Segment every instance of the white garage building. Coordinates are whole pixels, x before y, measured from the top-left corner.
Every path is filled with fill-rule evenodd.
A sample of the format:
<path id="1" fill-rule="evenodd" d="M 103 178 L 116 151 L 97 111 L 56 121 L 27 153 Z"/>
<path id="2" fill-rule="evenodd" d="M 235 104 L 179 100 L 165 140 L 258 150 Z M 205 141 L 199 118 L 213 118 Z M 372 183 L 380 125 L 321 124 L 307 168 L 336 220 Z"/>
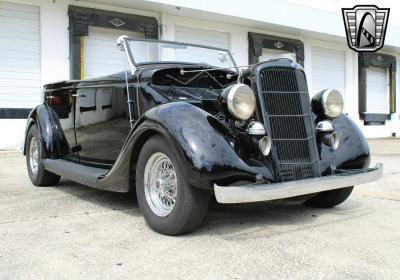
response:
<path id="1" fill-rule="evenodd" d="M 325 88 L 332 87 L 341 91 L 345 99 L 345 111 L 360 127 L 368 137 L 391 137 L 400 135 L 399 106 L 398 96 L 400 79 L 397 69 L 400 50 L 400 28 L 396 26 L 396 9 L 392 9 L 384 48 L 377 53 L 360 55 L 348 48 L 340 8 L 344 5 L 349 8 L 358 3 L 354 1 L 329 0 L 325 1 L 303 1 L 297 0 L 275 1 L 251 0 L 246 2 L 230 0 L 209 1 L 181 0 L 78 0 L 0 0 L 0 149 L 13 149 L 21 147 L 25 126 L 25 120 L 30 110 L 41 102 L 41 87 L 46 83 L 58 80 L 86 78 L 120 71 L 123 66 L 123 55 L 116 47 L 116 38 L 122 34 L 145 38 L 157 38 L 202 44 L 225 48 L 231 51 L 239 66 L 268 59 L 284 53 L 290 53 L 304 65 L 311 94 Z"/>

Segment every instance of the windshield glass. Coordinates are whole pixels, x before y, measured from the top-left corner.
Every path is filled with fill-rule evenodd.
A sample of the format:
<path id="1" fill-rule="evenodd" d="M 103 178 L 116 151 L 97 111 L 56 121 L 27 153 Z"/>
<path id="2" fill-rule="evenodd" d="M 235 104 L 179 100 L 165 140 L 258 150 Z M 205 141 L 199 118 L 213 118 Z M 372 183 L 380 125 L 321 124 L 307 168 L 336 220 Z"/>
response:
<path id="1" fill-rule="evenodd" d="M 171 63 L 186 63 L 205 64 L 214 67 L 223 68 L 234 67 L 236 66 L 228 50 L 209 47 L 176 42 L 152 40 L 134 39 L 127 39 L 127 43 L 133 58 L 135 65 L 160 62 Z"/>

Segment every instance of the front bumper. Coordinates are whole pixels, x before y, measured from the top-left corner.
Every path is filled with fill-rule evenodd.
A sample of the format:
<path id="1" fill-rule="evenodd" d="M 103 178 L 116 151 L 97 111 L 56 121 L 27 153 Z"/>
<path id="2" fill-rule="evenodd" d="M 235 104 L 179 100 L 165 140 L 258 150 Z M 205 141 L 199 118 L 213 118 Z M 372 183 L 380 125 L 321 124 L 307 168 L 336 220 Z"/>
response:
<path id="1" fill-rule="evenodd" d="M 214 183 L 214 189 L 216 200 L 220 203 L 243 203 L 265 201 L 292 197 L 309 194 L 336 189 L 372 182 L 381 178 L 383 174 L 383 165 L 379 163 L 373 168 L 353 170 L 338 170 L 336 174 L 332 175 L 309 179 L 289 182 L 271 184 L 259 183 L 237 186 L 219 186 Z"/>

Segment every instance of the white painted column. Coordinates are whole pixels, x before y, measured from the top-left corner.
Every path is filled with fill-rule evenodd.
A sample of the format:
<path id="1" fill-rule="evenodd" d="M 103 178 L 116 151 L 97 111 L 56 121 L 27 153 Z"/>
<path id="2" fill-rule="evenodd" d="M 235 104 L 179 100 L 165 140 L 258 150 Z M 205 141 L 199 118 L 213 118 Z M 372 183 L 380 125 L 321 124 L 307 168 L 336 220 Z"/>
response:
<path id="1" fill-rule="evenodd" d="M 400 56 L 396 56 L 397 60 L 396 77 L 396 86 L 395 84 L 396 90 L 396 113 L 392 114 L 392 118 L 391 122 L 392 128 L 391 126 L 392 133 L 396 133 L 396 137 L 400 137 L 400 111 L 399 113 L 400 107 L 400 60 Z"/>
<path id="2" fill-rule="evenodd" d="M 237 29 L 233 31 L 235 32 L 230 32 L 230 50 L 234 59 L 238 66 L 241 66 L 248 65 L 248 42 L 247 38 L 249 33 L 245 30 L 241 29 Z"/>
<path id="3" fill-rule="evenodd" d="M 308 88 L 310 97 L 310 100 L 313 96 L 314 92 L 312 85 L 313 85 L 312 80 L 312 52 L 311 47 L 312 49 L 312 44 L 307 39 L 303 39 L 302 41 L 304 45 L 304 70 L 306 75 Z"/>
<path id="4" fill-rule="evenodd" d="M 66 0 L 51 1 L 47 0 L 41 5 L 41 13 L 40 17 L 41 23 L 41 69 L 42 85 L 59 80 L 69 79 L 69 35 L 68 28 L 69 24 L 68 13 L 68 4 Z"/>

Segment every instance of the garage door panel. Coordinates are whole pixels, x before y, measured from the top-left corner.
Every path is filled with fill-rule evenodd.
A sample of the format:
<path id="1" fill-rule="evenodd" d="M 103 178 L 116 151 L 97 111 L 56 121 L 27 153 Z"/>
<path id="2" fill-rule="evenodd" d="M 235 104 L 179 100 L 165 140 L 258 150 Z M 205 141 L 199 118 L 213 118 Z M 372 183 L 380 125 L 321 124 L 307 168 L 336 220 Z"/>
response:
<path id="1" fill-rule="evenodd" d="M 32 38 L 24 38 L 16 36 L 1 36 L 3 42 L 3 39 L 5 43 L 11 45 L 11 41 L 13 45 L 22 45 L 26 44 L 28 46 L 38 49 L 40 48 L 40 41 L 38 37 L 38 39 Z"/>
<path id="2" fill-rule="evenodd" d="M 32 32 L 23 32 L 13 29 L 11 30 L 0 30 L 0 35 L 1 37 L 5 37 L 7 39 L 14 39 L 22 41 L 24 41 L 27 39 L 33 42 L 35 42 L 39 43 L 39 41 L 36 34 Z"/>
<path id="3" fill-rule="evenodd" d="M 388 78 L 386 69 L 382 68 L 374 67 L 369 67 L 367 70 L 367 96 L 366 100 L 367 104 L 367 113 L 384 114 L 389 114 L 390 112 L 389 99 L 389 95 Z"/>
<path id="4" fill-rule="evenodd" d="M 31 54 L 37 55 L 37 48 L 40 44 L 40 42 L 35 43 L 37 42 L 32 43 L 31 42 L 27 43 L 19 44 L 9 45 L 11 44 L 4 45 L 0 45 L 0 56 L 6 57 L 5 56 L 6 52 L 15 52 L 20 54 L 18 55 L 22 55 L 29 52 Z M 40 59 L 36 57 L 35 57 L 31 57 L 31 59 Z M 25 53 L 20 53 L 23 52 Z"/>
<path id="5" fill-rule="evenodd" d="M 108 40 L 103 40 L 93 39 L 85 40 L 86 47 L 92 48 L 95 47 L 105 49 L 109 52 L 113 52 L 113 49 L 110 49 L 111 45 L 109 44 L 114 43 L 114 46 L 117 47 L 116 38 L 113 43 L 113 38 L 109 38 Z M 114 36 L 117 38 L 118 38 L 118 36 Z"/>
<path id="6" fill-rule="evenodd" d="M 29 73 L 31 72 L 35 73 L 39 72 L 40 74 L 40 61 L 27 61 L 23 59 L 3 58 L 0 57 L 1 62 L 0 65 L 0 71 L 14 71 L 19 72 L 22 68 L 25 72 Z"/>
<path id="7" fill-rule="evenodd" d="M 2 101 L 2 108 L 33 108 L 37 106 L 38 102 L 40 102 L 40 99 L 37 99 L 33 100 L 25 101 L 25 102 L 24 106 L 21 106 L 21 103 L 18 101 Z"/>
<path id="8" fill-rule="evenodd" d="M 0 84 L 5 87 L 8 87 L 15 86 L 17 83 L 18 87 L 23 87 L 24 85 L 22 84 L 27 83 L 32 87 L 36 87 L 40 88 L 41 84 L 37 79 L 31 79 L 26 77 L 31 75 L 21 75 L 17 78 L 13 78 L 15 79 L 9 78 L 1 78 L 0 76 Z M 17 82 L 15 81 L 18 80 Z"/>
<path id="9" fill-rule="evenodd" d="M 229 46 L 229 37 L 227 38 L 214 38 L 209 36 L 185 33 L 181 33 L 177 32 L 178 40 L 176 41 L 182 41 L 178 38 L 184 38 L 185 42 L 189 42 L 193 44 L 196 44 L 210 46 L 222 48 L 226 48 L 226 46 Z"/>
<path id="10" fill-rule="evenodd" d="M 13 3 L 5 2 L 0 2 L 0 9 L 7 10 L 17 11 L 21 11 L 26 13 L 30 13 L 39 14 L 39 10 L 38 7 L 31 5 L 26 5 Z"/>
<path id="11" fill-rule="evenodd" d="M 23 91 L 23 95 L 25 96 L 25 94 L 30 95 L 32 95 L 40 96 L 40 94 L 38 95 L 38 90 L 40 90 L 40 87 L 32 87 L 28 85 L 24 85 L 22 83 L 18 88 L 14 86 L 16 85 L 10 86 L 4 86 L 0 87 L 0 94 L 2 95 L 1 98 L 7 94 L 16 95 L 21 95 Z M 16 96 L 16 98 L 22 97 L 20 96 Z M 18 102 L 21 102 L 19 99 Z"/>
<path id="12" fill-rule="evenodd" d="M 0 25 L 2 29 L 9 28 L 11 28 L 17 30 L 21 30 L 21 29 L 26 32 L 32 32 L 32 29 L 35 29 L 39 27 L 39 23 L 34 22 L 29 20 L 30 21 L 25 21 L 21 19 L 17 19 L 8 17 L 0 17 Z"/>
<path id="13" fill-rule="evenodd" d="M 230 50 L 230 37 L 229 33 L 223 32 L 206 30 L 176 25 L 175 28 L 175 40 L 181 42 L 215 47 Z M 207 64 L 211 64 L 215 63 L 216 59 L 215 55 L 210 55 L 209 51 L 202 49 L 193 49 L 190 54 L 182 50 L 176 50 L 175 55 L 175 59 L 180 61 L 184 61 L 191 60 L 193 56 L 202 58 L 201 62 Z"/>
<path id="14" fill-rule="evenodd" d="M 145 34 L 121 30 L 109 29 L 89 26 L 89 35 L 84 38 L 84 78 L 87 78 L 111 74 L 125 70 L 126 57 L 124 55 L 117 47 L 117 38 L 121 35 L 126 35 L 130 37 L 136 37 L 143 38 Z"/>
<path id="15" fill-rule="evenodd" d="M 25 80 L 28 75 L 30 79 L 34 81 L 38 81 L 40 78 L 40 73 L 34 73 L 24 72 L 4 71 L 0 71 L 0 80 L 5 79 L 23 79 Z"/>
<path id="16" fill-rule="evenodd" d="M 31 52 L 16 51 L 14 50 L 0 50 L 0 59 L 2 60 L 1 62 L 7 63 L 7 61 L 12 61 L 19 60 L 17 61 L 26 60 L 30 60 L 32 56 L 36 55 L 38 53 L 34 50 L 29 51 Z M 40 61 L 38 60 L 37 60 L 38 62 Z"/>
<path id="17" fill-rule="evenodd" d="M 110 58 L 104 58 L 96 57 L 90 58 L 92 57 L 87 57 L 86 60 L 86 71 L 91 68 L 98 66 L 106 67 L 108 66 L 106 65 L 123 67 L 124 68 L 119 70 L 122 71 L 125 69 L 124 61 L 122 59 L 118 60 Z"/>
<path id="18" fill-rule="evenodd" d="M 7 10 L 0 9 L 0 17 L 2 17 L 7 20 L 7 19 L 14 20 L 24 21 L 24 22 L 32 24 L 37 24 L 36 17 L 37 19 L 37 14 L 24 13 Z"/>
<path id="19" fill-rule="evenodd" d="M 20 94 L 18 93 L 7 93 L 3 95 L 3 100 L 9 102 L 14 102 L 15 100 L 15 95 Z M 25 102 L 27 102 L 38 101 L 38 97 L 37 94 L 29 94 L 25 93 L 24 99 L 25 97 Z"/>
<path id="20" fill-rule="evenodd" d="M 262 51 L 261 55 L 258 59 L 259 63 L 260 62 L 266 61 L 270 59 L 274 59 L 283 54 L 286 54 L 290 52 L 286 51 L 278 50 L 266 49 L 262 49 Z"/>
<path id="21" fill-rule="evenodd" d="M 229 33 L 202 29 L 188 27 L 176 25 L 175 28 L 175 40 L 177 41 L 195 44 L 210 46 L 227 49 L 230 49 L 230 37 Z"/>
<path id="22" fill-rule="evenodd" d="M 22 34 L 26 33 L 31 34 L 35 34 L 36 31 L 37 33 L 37 29 L 38 25 L 34 24 L 30 23 L 24 24 L 13 24 L 12 29 L 12 31 L 19 32 Z M 7 28 L 6 24 L 10 24 L 10 20 L 5 20 L 0 18 L 0 32 L 11 32 L 9 28 Z"/>
<path id="23" fill-rule="evenodd" d="M 315 93 L 321 90 L 328 88 L 334 88 L 338 90 L 343 94 L 345 93 L 345 52 L 340 50 L 318 47 L 312 47 L 312 92 Z"/>
<path id="24" fill-rule="evenodd" d="M 22 58 L 13 56 L 5 57 L 5 54 L 2 55 L 4 56 L 0 56 L 1 62 L 0 67 L 5 66 L 7 70 L 9 66 L 17 66 L 19 67 L 15 67 L 20 70 L 25 68 L 30 70 L 35 69 L 40 69 L 40 60 L 38 59 L 31 59 L 28 57 Z"/>
<path id="25" fill-rule="evenodd" d="M 26 22 L 30 21 L 32 24 L 36 24 L 37 22 L 38 13 L 34 13 L 19 11 L 17 11 L 9 9 L 3 9 L 0 4 L 0 17 L 8 18 L 26 21 Z"/>
<path id="26" fill-rule="evenodd" d="M 40 103 L 41 91 L 40 58 L 40 24 L 39 7 L 19 4 L 9 3 L 0 1 L 0 99 L 0 103 L 2 108 L 31 108 Z"/>
<path id="27" fill-rule="evenodd" d="M 85 74 L 85 77 L 88 78 L 92 77 L 96 77 L 113 74 L 113 73 L 117 73 L 123 71 L 123 70 L 120 65 L 97 64 L 94 64 L 89 67 L 86 68 L 86 73 L 90 73 L 90 75 Z"/>
<path id="28" fill-rule="evenodd" d="M 205 34 L 201 34 L 185 32 L 180 31 L 180 29 L 179 27 L 177 32 L 176 30 L 176 34 L 178 34 L 178 37 L 182 37 L 183 34 L 185 38 L 197 41 L 202 41 L 206 42 L 209 41 L 213 41 L 219 44 L 226 44 L 227 41 L 228 43 L 229 37 L 226 33 L 220 32 L 224 35 L 218 37 L 218 33 L 216 33 L 212 31 L 210 31 L 210 35 Z"/>
<path id="29" fill-rule="evenodd" d="M 120 59 L 122 62 L 122 58 L 126 58 L 126 54 L 124 57 L 124 53 L 120 51 L 120 53 L 118 53 L 110 52 L 107 48 L 95 46 L 91 45 L 90 48 L 96 48 L 96 52 L 95 53 L 91 53 L 91 52 L 85 54 L 85 57 L 88 58 L 105 58 Z"/>

